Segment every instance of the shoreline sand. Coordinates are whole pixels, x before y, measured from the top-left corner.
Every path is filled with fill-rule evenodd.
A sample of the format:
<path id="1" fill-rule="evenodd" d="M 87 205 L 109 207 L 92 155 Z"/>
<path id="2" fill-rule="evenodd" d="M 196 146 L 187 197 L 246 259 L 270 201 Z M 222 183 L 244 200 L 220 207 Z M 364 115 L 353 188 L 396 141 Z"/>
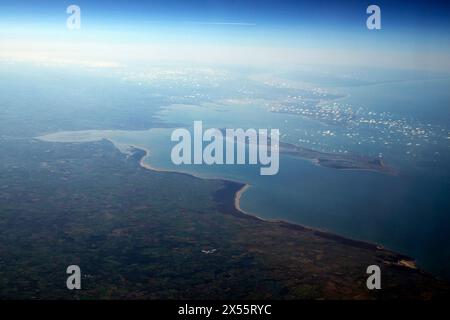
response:
<path id="1" fill-rule="evenodd" d="M 242 196 L 250 186 L 249 184 L 245 184 L 241 189 L 236 192 L 234 200 L 234 205 L 236 209 L 237 210 L 243 213 L 247 213 L 241 208 L 240 203 L 240 201 Z"/>

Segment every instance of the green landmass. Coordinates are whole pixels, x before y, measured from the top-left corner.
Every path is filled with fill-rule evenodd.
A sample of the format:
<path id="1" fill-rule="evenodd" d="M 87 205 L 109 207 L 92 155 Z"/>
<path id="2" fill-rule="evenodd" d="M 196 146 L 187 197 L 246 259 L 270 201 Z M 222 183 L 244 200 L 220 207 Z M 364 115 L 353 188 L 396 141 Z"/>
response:
<path id="1" fill-rule="evenodd" d="M 424 299 L 440 297 L 448 293 L 448 285 L 408 264 L 409 258 L 373 245 L 282 222 L 267 222 L 242 214 L 233 207 L 234 194 L 242 185 L 220 180 L 203 180 L 184 174 L 151 171 L 138 165 L 145 151 L 135 149 L 131 156 L 120 153 L 109 141 L 86 143 L 51 143 L 28 139 L 14 140 L 3 138 L 0 142 L 0 272 L 0 298 L 7 299 L 274 299 L 377 299 L 403 298 Z M 373 264 L 381 265 L 382 273 L 382 290 L 369 291 L 366 287 L 366 267 Z M 82 290 L 69 291 L 66 287 L 66 267 L 75 264 L 82 270 Z"/>

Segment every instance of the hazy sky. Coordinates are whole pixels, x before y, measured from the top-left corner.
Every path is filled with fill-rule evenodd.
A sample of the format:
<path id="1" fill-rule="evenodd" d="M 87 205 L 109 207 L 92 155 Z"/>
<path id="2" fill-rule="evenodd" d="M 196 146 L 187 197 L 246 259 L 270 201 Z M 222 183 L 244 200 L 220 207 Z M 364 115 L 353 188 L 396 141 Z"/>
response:
<path id="1" fill-rule="evenodd" d="M 0 2 L 0 59 L 72 62 L 82 62 L 102 66 L 116 66 L 136 62 L 182 62 L 251 65 L 292 66 L 306 64 L 370 66 L 441 70 L 450 71 L 450 5 L 439 1 L 375 1 L 344 1 L 226 0 L 218 1 L 214 0 L 102 1 L 60 1 L 28 1 L 16 0 L 9 3 Z M 372 3 L 381 7 L 382 30 L 367 30 L 366 25 L 366 7 Z M 66 26 L 66 7 L 72 3 L 81 7 L 81 30 L 69 31 Z"/>

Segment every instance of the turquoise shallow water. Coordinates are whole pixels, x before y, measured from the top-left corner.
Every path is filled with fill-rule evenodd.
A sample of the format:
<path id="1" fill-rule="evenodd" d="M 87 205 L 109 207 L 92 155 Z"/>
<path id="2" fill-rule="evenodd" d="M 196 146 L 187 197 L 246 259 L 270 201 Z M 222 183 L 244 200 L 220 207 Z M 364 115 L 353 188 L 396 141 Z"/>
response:
<path id="1" fill-rule="evenodd" d="M 409 126 L 399 135 L 397 127 L 391 126 L 392 130 L 367 128 L 362 124 L 352 127 L 335 125 L 296 115 L 268 112 L 266 107 L 255 104 L 234 106 L 220 105 L 197 106 L 193 105 L 173 105 L 162 109 L 159 114 L 160 118 L 170 123 L 183 123 L 190 127 L 195 120 L 203 120 L 204 127 L 227 128 L 280 128 L 283 140 L 330 152 L 353 152 L 382 157 L 401 173 L 396 177 L 373 172 L 357 171 L 344 171 L 316 166 L 309 161 L 281 155 L 279 173 L 274 176 L 259 176 L 259 166 L 209 166 L 203 165 L 175 166 L 170 159 L 170 152 L 174 143 L 169 140 L 172 129 L 154 129 L 142 131 L 97 131 L 77 133 L 60 133 L 46 138 L 56 141 L 79 141 L 103 138 L 109 138 L 122 147 L 134 145 L 148 149 L 150 154 L 146 161 L 155 168 L 186 172 L 205 177 L 219 177 L 248 183 L 252 185 L 241 198 L 241 207 L 246 211 L 268 219 L 281 219 L 322 229 L 358 239 L 380 243 L 387 247 L 417 258 L 419 266 L 437 274 L 449 277 L 450 273 L 450 214 L 449 196 L 450 184 L 448 128 L 445 118 L 448 114 L 449 93 L 439 89 L 450 85 L 448 82 L 413 82 L 361 87 L 339 88 L 349 95 L 338 102 L 378 113 L 388 112 L 387 117 L 400 127 Z M 429 133 L 421 133 L 421 128 L 429 128 Z M 322 133 L 331 130 L 334 136 Z M 428 106 L 427 112 L 421 112 Z"/>

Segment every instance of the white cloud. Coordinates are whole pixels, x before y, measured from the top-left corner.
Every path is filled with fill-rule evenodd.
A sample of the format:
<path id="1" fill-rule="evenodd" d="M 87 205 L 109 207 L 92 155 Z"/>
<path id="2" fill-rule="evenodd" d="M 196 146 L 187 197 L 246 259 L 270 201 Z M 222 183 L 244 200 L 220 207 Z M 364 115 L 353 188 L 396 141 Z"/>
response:
<path id="1" fill-rule="evenodd" d="M 363 50 L 337 49 L 330 50 L 324 49 L 272 47 L 266 46 L 249 46 L 233 44 L 183 43 L 158 43 L 148 44 L 116 42 L 112 43 L 53 41 L 18 41 L 11 40 L 0 42 L 0 59 L 5 60 L 38 62 L 50 64 L 79 64 L 87 67 L 108 68 L 115 68 L 132 63 L 166 63 L 171 62 L 209 64 L 226 64 L 252 66 L 281 67 L 292 67 L 309 64 L 318 65 L 341 65 L 434 70 L 450 70 L 450 55 L 446 53 L 440 53 L 416 51 Z"/>

